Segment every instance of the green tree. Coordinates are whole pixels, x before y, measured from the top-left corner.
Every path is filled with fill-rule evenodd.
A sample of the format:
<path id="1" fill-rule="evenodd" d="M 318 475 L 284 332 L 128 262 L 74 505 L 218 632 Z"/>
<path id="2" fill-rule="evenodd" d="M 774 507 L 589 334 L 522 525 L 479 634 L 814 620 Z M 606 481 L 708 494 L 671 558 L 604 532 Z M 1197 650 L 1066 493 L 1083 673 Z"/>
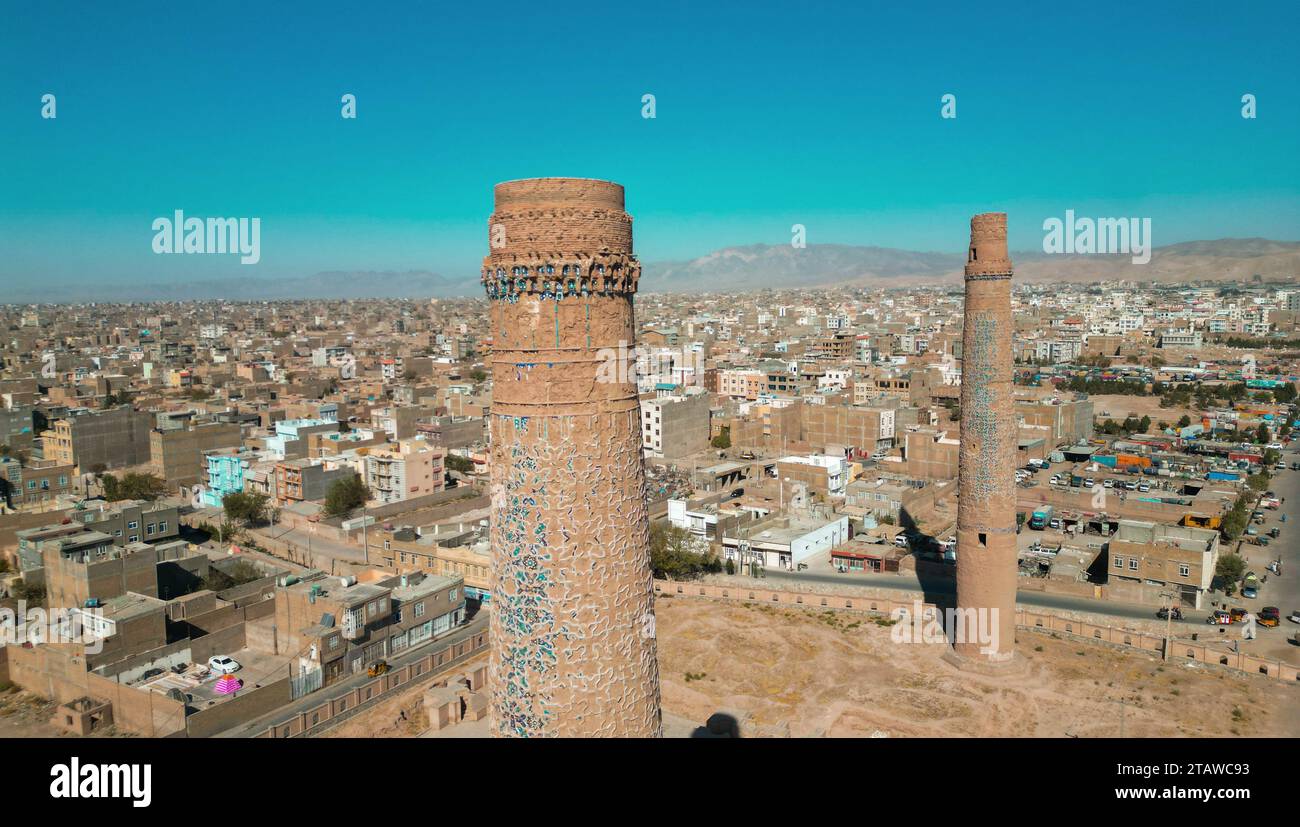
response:
<path id="1" fill-rule="evenodd" d="M 222 500 L 223 508 L 228 516 L 232 519 L 241 521 L 250 526 L 265 520 L 268 501 L 268 496 L 258 492 L 233 492 L 224 496 Z"/>
<path id="2" fill-rule="evenodd" d="M 651 565 L 655 577 L 681 580 L 694 578 L 706 573 L 716 573 L 722 571 L 723 567 L 716 557 L 694 551 L 695 539 L 689 530 L 664 522 L 658 522 L 651 525 Z"/>
<path id="3" fill-rule="evenodd" d="M 330 487 L 325 498 L 324 509 L 327 515 L 333 517 L 344 516 L 362 505 L 368 500 L 370 495 L 368 489 L 359 476 L 354 474 L 344 479 L 336 480 Z"/>
<path id="4" fill-rule="evenodd" d="M 153 474 L 130 472 L 119 479 L 111 474 L 105 474 L 101 481 L 106 499 L 110 501 L 131 500 L 155 501 L 167 493 L 167 486 L 162 479 Z"/>
<path id="5" fill-rule="evenodd" d="M 1229 511 L 1225 514 L 1220 531 L 1226 540 L 1235 540 L 1239 538 L 1249 524 L 1251 504 L 1253 500 L 1253 494 L 1241 493 Z"/>
<path id="6" fill-rule="evenodd" d="M 1177 427 L 1181 428 L 1185 428 L 1191 425 L 1191 418 L 1185 414 L 1181 416 L 1177 423 Z"/>
<path id="7" fill-rule="evenodd" d="M 475 470 L 475 464 L 471 459 L 457 454 L 448 454 L 445 458 L 445 465 L 448 470 L 466 475 L 473 474 Z"/>
<path id="8" fill-rule="evenodd" d="M 220 525 L 216 528 L 215 532 L 218 543 L 226 543 L 231 541 L 237 539 L 241 531 L 240 527 L 234 520 L 227 516 L 222 521 Z"/>
<path id="9" fill-rule="evenodd" d="M 1246 563 L 1244 559 L 1235 554 L 1221 554 L 1216 565 L 1214 586 L 1229 595 L 1233 593 L 1237 584 L 1245 573 Z"/>
<path id="10" fill-rule="evenodd" d="M 1268 444 L 1271 440 L 1271 434 L 1270 430 L 1266 424 L 1261 423 L 1256 430 L 1255 439 L 1259 444 Z"/>
<path id="11" fill-rule="evenodd" d="M 729 427 L 724 426 L 719 434 L 712 439 L 711 444 L 714 448 L 723 449 L 727 449 L 731 448 L 730 431 Z"/>

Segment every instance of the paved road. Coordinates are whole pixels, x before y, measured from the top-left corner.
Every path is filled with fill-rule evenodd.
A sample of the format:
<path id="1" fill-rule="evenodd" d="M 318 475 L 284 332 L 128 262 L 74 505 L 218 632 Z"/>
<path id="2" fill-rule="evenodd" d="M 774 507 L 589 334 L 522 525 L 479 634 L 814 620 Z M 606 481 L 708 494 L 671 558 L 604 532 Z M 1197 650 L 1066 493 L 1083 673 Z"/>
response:
<path id="1" fill-rule="evenodd" d="M 1242 545 L 1242 553 L 1248 564 L 1248 569 L 1262 576 L 1268 574 L 1268 581 L 1261 586 L 1258 598 L 1252 600 L 1238 599 L 1234 602 L 1256 611 L 1263 606 L 1277 606 L 1283 615 L 1281 625 L 1275 629 L 1262 629 L 1258 638 L 1247 646 L 1258 654 L 1283 659 L 1293 663 L 1300 663 L 1300 649 L 1289 640 L 1300 628 L 1286 619 L 1293 610 L 1300 609 L 1300 472 L 1288 470 L 1275 473 L 1270 489 L 1286 501 L 1278 511 L 1266 511 L 1266 523 L 1255 527 L 1263 534 L 1273 527 L 1279 527 L 1282 535 L 1265 547 Z M 1279 576 L 1267 572 L 1267 563 L 1281 558 L 1283 573 Z M 1300 452 L 1288 452 L 1284 456 L 1285 462 L 1300 460 Z M 1281 521 L 1281 514 L 1286 514 L 1286 522 Z"/>
<path id="2" fill-rule="evenodd" d="M 296 559 L 304 560 L 311 567 L 333 572 L 331 560 L 338 560 L 353 565 L 365 564 L 365 555 L 361 546 L 335 540 L 305 528 L 286 529 L 283 525 L 254 528 L 252 534 L 258 537 L 268 537 L 294 547 Z"/>

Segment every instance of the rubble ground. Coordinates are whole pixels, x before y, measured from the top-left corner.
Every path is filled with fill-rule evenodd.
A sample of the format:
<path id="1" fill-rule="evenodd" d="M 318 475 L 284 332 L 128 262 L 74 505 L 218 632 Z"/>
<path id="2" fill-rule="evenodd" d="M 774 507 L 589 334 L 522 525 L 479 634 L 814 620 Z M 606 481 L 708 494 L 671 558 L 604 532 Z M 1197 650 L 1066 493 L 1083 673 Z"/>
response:
<path id="1" fill-rule="evenodd" d="M 1018 674 L 994 676 L 959 671 L 941 659 L 949 647 L 940 643 L 894 643 L 889 620 L 866 614 L 675 598 L 656 601 L 661 688 L 664 713 L 701 723 L 720 710 L 739 717 L 742 737 L 785 736 L 1153 737 L 1300 736 L 1285 708 L 1297 702 L 1295 685 L 1212 667 L 1164 663 L 1156 656 L 1124 652 L 1095 644 L 1021 630 L 1016 650 L 1028 663 Z"/>

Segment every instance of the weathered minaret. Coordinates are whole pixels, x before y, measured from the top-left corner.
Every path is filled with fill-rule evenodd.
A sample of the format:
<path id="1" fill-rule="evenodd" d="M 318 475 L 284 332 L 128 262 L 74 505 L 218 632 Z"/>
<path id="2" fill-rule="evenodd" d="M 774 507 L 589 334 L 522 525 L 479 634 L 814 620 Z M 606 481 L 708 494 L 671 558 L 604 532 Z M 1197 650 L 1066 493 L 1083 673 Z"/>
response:
<path id="1" fill-rule="evenodd" d="M 965 299 L 962 360 L 957 567 L 956 576 L 959 626 L 954 650 L 961 658 L 974 662 L 1009 663 L 1014 652 L 1017 569 L 1015 475 L 1018 431 L 1012 400 L 1013 367 L 1011 297 L 1012 264 L 1008 255 L 1006 213 L 987 213 L 972 217 L 968 260 L 965 266 Z"/>
<path id="2" fill-rule="evenodd" d="M 621 184 L 587 179 L 541 178 L 497 184 L 482 277 L 490 304 L 492 335 L 491 481 L 492 485 L 491 543 L 494 586 L 491 593 L 490 728 L 495 736 L 660 736 L 661 720 L 640 418 L 634 370 L 626 361 L 634 345 L 633 297 L 640 273 Z"/>

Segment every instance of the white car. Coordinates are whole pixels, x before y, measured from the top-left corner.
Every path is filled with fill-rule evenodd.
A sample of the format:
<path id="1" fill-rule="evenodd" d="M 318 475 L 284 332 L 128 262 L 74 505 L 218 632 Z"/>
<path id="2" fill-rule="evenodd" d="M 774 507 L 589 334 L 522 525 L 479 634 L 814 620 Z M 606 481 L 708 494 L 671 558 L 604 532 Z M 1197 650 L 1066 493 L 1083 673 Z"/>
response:
<path id="1" fill-rule="evenodd" d="M 210 657 L 207 664 L 210 670 L 219 674 L 230 674 L 236 672 L 242 668 L 240 664 L 228 656 L 220 655 L 215 655 Z"/>

